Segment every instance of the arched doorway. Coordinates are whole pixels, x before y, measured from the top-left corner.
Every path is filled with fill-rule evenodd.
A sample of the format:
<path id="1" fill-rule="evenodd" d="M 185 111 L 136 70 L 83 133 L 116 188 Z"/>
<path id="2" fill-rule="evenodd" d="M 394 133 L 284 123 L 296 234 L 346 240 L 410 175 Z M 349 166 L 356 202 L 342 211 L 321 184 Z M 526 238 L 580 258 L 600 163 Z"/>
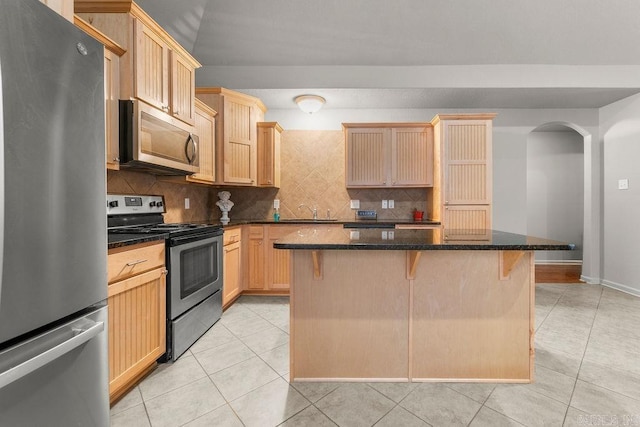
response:
<path id="1" fill-rule="evenodd" d="M 573 251 L 536 251 L 536 263 L 541 281 L 548 281 L 544 277 L 558 277 L 553 281 L 578 281 L 581 272 L 583 256 L 585 196 L 584 150 L 585 146 L 585 136 L 569 125 L 562 123 L 548 123 L 534 129 L 527 138 L 527 234 L 531 235 L 574 243 L 577 249 Z"/>

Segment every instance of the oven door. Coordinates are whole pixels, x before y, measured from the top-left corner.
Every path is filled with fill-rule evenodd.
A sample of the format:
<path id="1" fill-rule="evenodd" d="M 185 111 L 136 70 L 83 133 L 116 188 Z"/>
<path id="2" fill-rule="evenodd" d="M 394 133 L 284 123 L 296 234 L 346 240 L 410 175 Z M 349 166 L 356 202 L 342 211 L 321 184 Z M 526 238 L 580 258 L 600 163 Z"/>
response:
<path id="1" fill-rule="evenodd" d="M 170 320 L 174 320 L 188 310 L 222 288 L 222 235 L 215 235 L 207 234 L 206 237 L 200 236 L 190 236 L 169 238 L 169 299 L 168 316 Z"/>

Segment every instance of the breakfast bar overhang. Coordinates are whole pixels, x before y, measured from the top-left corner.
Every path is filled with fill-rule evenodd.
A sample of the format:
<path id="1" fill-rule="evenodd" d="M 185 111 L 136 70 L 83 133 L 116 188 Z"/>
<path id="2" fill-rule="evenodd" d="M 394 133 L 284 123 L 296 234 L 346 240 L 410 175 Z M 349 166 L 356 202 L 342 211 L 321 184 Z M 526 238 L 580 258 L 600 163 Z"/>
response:
<path id="1" fill-rule="evenodd" d="M 413 230 L 347 229 L 306 227 L 273 243 L 276 249 L 292 250 L 293 276 L 290 298 L 290 380 L 295 381 L 425 381 L 532 382 L 534 365 L 534 250 L 572 250 L 574 245 L 499 231 L 488 232 L 489 239 L 481 241 L 444 241 L 440 229 Z"/>

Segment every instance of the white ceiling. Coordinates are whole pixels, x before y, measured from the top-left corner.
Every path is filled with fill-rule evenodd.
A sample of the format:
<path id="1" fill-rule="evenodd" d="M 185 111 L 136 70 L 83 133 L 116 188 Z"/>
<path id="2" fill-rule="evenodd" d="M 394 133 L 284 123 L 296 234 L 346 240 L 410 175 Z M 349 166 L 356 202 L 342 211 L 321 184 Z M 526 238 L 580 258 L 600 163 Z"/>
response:
<path id="1" fill-rule="evenodd" d="M 327 98 L 326 108 L 596 108 L 640 92 L 640 0 L 449 0 L 268 0 L 137 0 L 138 4 L 193 54 L 204 65 L 196 73 L 198 86 L 223 86 L 259 96 L 269 109 L 296 108 L 292 98 L 303 93 L 315 93 Z"/>

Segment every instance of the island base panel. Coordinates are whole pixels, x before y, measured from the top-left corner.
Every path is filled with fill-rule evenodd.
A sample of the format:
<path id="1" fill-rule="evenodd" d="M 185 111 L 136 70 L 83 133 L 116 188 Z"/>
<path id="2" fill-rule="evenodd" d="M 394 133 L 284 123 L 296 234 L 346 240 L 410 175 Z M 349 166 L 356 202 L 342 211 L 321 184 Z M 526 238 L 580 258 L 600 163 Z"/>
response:
<path id="1" fill-rule="evenodd" d="M 404 251 L 368 251 L 366 255 L 358 251 L 322 251 L 322 279 L 314 279 L 314 263 L 311 251 L 297 250 L 293 252 L 294 273 L 291 294 L 291 379 L 401 381 L 408 381 L 408 335 L 410 282 L 406 278 L 406 256 Z"/>
<path id="2" fill-rule="evenodd" d="M 308 381 L 434 381 L 529 382 L 533 380 L 533 322 L 534 293 L 533 253 L 528 251 L 516 262 L 506 279 L 501 269 L 503 254 L 499 251 L 423 251 L 415 266 L 415 275 L 407 275 L 407 251 L 350 251 L 322 250 L 322 278 L 315 278 L 312 251 L 293 250 L 294 273 L 291 294 L 291 380 Z"/>
<path id="3" fill-rule="evenodd" d="M 531 382 L 533 372 L 533 324 L 534 297 L 533 252 L 525 252 L 510 272 L 508 279 L 502 279 L 498 268 L 501 255 L 499 251 L 434 251 L 424 254 L 417 268 L 413 291 L 412 334 L 412 380 L 453 380 L 517 382 Z"/>

